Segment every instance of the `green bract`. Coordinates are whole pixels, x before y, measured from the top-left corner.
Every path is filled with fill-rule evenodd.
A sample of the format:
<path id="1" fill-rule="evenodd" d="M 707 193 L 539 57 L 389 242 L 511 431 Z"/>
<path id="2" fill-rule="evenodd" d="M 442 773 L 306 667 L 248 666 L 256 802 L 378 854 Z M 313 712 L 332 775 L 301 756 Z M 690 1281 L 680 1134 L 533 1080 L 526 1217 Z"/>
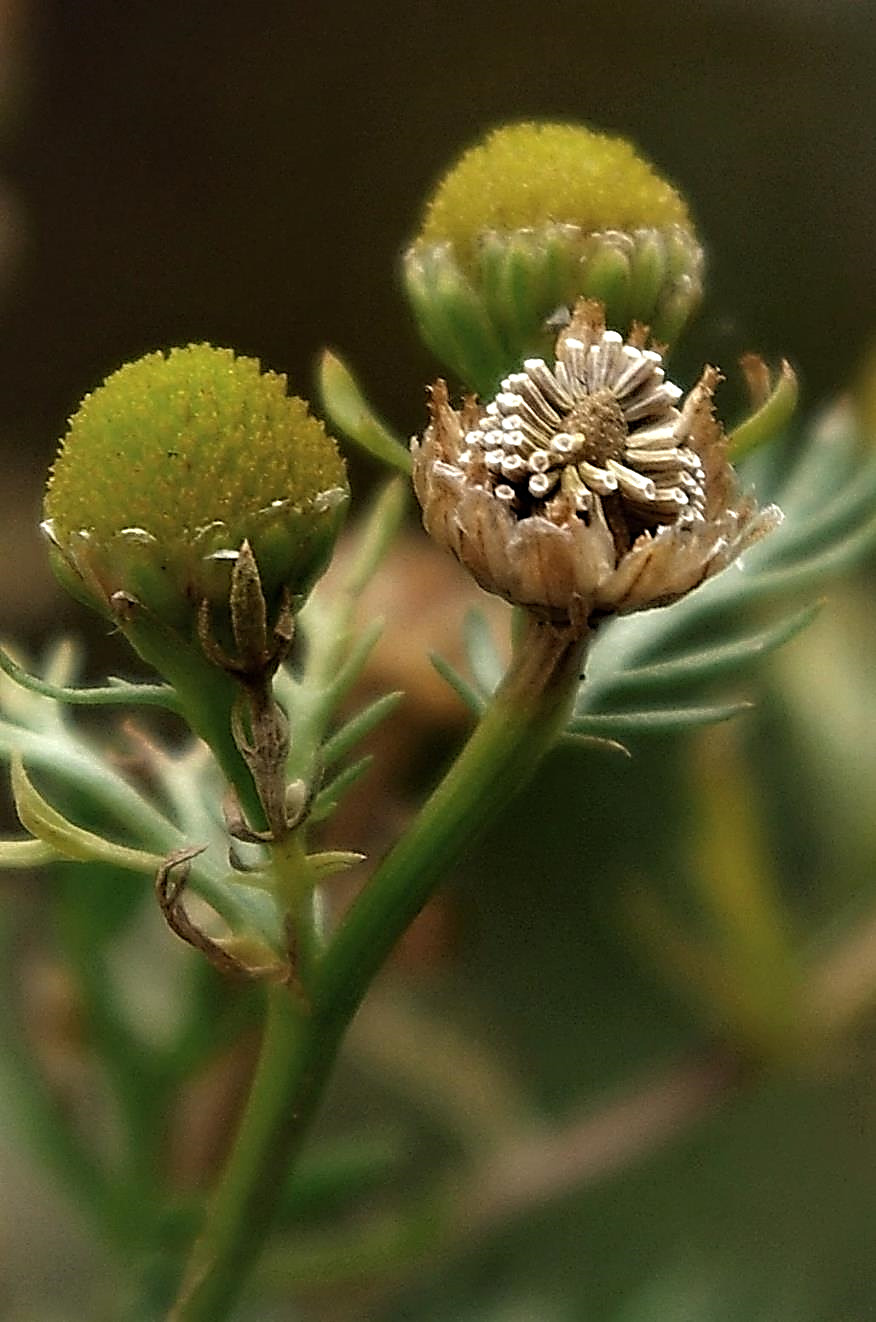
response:
<path id="1" fill-rule="evenodd" d="M 584 296 L 602 301 L 608 326 L 625 332 L 634 320 L 649 325 L 656 341 L 674 340 L 700 299 L 702 255 L 684 199 L 625 140 L 598 134 L 580 125 L 523 122 L 492 132 L 483 143 L 467 151 L 439 185 L 426 209 L 421 232 L 404 256 L 404 282 L 424 339 L 445 364 L 484 396 L 493 393 L 502 377 L 528 356 L 545 356 L 556 334 L 556 326 L 544 327 L 553 314 Z"/>
<path id="2" fill-rule="evenodd" d="M 83 401 L 71 422 L 50 476 L 45 505 L 46 529 L 53 544 L 55 567 L 66 586 L 103 612 L 118 616 L 120 593 L 172 628 L 188 631 L 202 602 L 221 608 L 228 601 L 232 565 L 245 539 L 253 549 L 268 609 L 286 592 L 292 604 L 303 599 L 329 557 L 349 494 L 344 465 L 334 444 L 302 400 L 287 396 L 285 376 L 261 371 L 259 361 L 204 344 L 150 354 L 119 369 Z"/>

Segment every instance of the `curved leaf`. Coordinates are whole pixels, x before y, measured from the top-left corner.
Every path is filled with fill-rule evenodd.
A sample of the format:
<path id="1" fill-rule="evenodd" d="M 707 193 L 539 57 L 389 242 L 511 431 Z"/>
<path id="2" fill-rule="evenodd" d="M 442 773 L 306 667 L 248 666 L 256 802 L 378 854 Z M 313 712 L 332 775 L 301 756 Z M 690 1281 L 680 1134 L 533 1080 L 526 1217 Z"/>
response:
<path id="1" fill-rule="evenodd" d="M 127 847 L 105 839 L 69 821 L 40 795 L 27 776 L 20 754 L 15 753 L 11 760 L 11 781 L 16 810 L 22 824 L 36 839 L 52 849 L 56 856 L 75 861 L 108 863 L 126 869 L 153 874 L 162 866 L 164 859 L 158 855 Z"/>
<path id="2" fill-rule="evenodd" d="M 65 704 L 94 706 L 105 705 L 148 705 L 162 707 L 173 712 L 180 712 L 179 703 L 173 689 L 167 685 L 136 684 L 113 678 L 107 686 L 78 688 L 54 684 L 26 671 L 4 650 L 0 647 L 0 669 L 16 683 L 23 688 Z"/>
<path id="3" fill-rule="evenodd" d="M 375 729 L 396 709 L 404 694 L 400 690 L 384 694 L 368 705 L 347 721 L 322 745 L 321 756 L 323 767 L 328 768 L 339 760 L 357 744 Z"/>
<path id="4" fill-rule="evenodd" d="M 615 736 L 619 734 L 644 733 L 661 734 L 680 728 L 687 728 L 723 722 L 752 709 L 753 705 L 749 701 L 696 707 L 680 705 L 676 707 L 642 709 L 625 712 L 598 713 L 586 714 L 573 718 L 566 727 L 571 734 L 606 735 Z"/>
<path id="5" fill-rule="evenodd" d="M 802 608 L 763 630 L 698 650 L 689 651 L 652 664 L 631 668 L 613 676 L 611 683 L 613 692 L 627 694 L 643 691 L 649 692 L 686 686 L 696 682 L 706 682 L 729 675 L 738 677 L 744 667 L 779 647 L 807 627 L 822 606 L 820 601 Z M 591 707 L 596 705 L 591 694 Z"/>
<path id="6" fill-rule="evenodd" d="M 482 712 L 486 704 L 484 699 L 459 673 L 447 660 L 436 653 L 430 653 L 430 661 L 435 669 L 473 713 L 479 716 Z"/>
<path id="7" fill-rule="evenodd" d="M 374 760 L 370 754 L 363 757 L 343 770 L 319 791 L 314 800 L 310 814 L 310 820 L 317 822 L 323 821 L 335 811 L 345 793 L 368 771 Z"/>
<path id="8" fill-rule="evenodd" d="M 57 860 L 60 856 L 52 846 L 39 839 L 32 839 L 9 841 L 0 841 L 0 869 L 12 869 L 37 867 Z"/>
<path id="9" fill-rule="evenodd" d="M 728 435 L 728 455 L 734 463 L 759 446 L 771 440 L 788 425 L 796 408 L 799 393 L 796 375 L 788 362 L 783 359 L 775 387 L 759 408 Z"/>
<path id="10" fill-rule="evenodd" d="M 486 698 L 490 697 L 498 685 L 504 673 L 505 667 L 488 622 L 483 612 L 472 608 L 465 616 L 463 627 L 463 634 L 468 662 L 478 690 Z"/>
<path id="11" fill-rule="evenodd" d="M 340 357 L 326 348 L 321 357 L 317 371 L 317 382 L 323 409 L 329 420 L 337 429 L 379 461 L 407 475 L 411 473 L 411 456 L 403 442 L 374 412 L 364 396 L 353 374 Z"/>

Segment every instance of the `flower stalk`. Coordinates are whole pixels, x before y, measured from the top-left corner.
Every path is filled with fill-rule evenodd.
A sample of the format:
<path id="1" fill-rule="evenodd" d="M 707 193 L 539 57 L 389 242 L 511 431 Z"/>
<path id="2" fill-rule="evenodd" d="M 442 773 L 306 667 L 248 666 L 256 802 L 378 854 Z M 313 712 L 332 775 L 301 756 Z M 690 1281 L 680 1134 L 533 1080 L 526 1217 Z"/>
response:
<path id="1" fill-rule="evenodd" d="M 405 929 L 427 901 L 435 887 L 472 839 L 488 826 L 515 793 L 521 790 L 563 729 L 574 701 L 590 636 L 525 615 L 507 673 L 469 741 L 403 838 L 386 858 L 353 905 L 325 954 L 319 981 L 319 998 L 337 1014 L 351 1015 L 370 982 Z"/>
<path id="2" fill-rule="evenodd" d="M 285 1169 L 300 1148 L 327 1081 L 345 1029 L 393 947 L 460 854 L 524 785 L 564 727 L 577 689 L 589 635 L 528 616 L 515 646 L 508 672 L 472 736 L 405 835 L 377 869 L 313 969 L 308 1011 L 283 986 L 270 989 L 267 1025 L 247 1107 L 236 1140 L 184 1278 L 180 1297 L 169 1317 L 176 1322 L 217 1322 L 228 1314 L 270 1228 L 280 1188 L 275 1172 Z"/>

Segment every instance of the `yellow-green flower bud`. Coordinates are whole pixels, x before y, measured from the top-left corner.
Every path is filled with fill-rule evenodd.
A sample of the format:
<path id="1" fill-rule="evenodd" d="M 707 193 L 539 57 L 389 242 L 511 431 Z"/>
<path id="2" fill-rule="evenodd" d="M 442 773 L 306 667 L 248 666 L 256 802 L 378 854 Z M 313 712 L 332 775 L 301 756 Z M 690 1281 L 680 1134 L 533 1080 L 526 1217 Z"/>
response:
<path id="1" fill-rule="evenodd" d="M 50 475 L 45 504 L 46 529 L 53 546 L 53 562 L 63 583 L 86 602 L 116 619 L 132 603 L 164 626 L 191 636 L 202 604 L 227 615 L 233 566 L 245 541 L 255 556 L 269 618 L 284 598 L 292 605 L 302 600 L 327 562 L 349 496 L 344 465 L 334 444 L 302 400 L 287 395 L 285 376 L 261 371 L 259 361 L 203 344 L 149 354 L 117 371 L 83 401 L 71 422 Z"/>
<path id="2" fill-rule="evenodd" d="M 404 256 L 404 283 L 425 342 L 464 383 L 487 397 L 514 364 L 530 356 L 548 354 L 558 328 L 553 315 L 585 296 L 603 302 L 607 325 L 626 334 L 634 320 L 648 325 L 655 341 L 673 341 L 700 300 L 703 257 L 684 199 L 626 141 L 571 124 L 521 123 L 492 132 L 483 143 L 467 151 L 441 182 L 427 206 L 421 232 Z"/>
<path id="3" fill-rule="evenodd" d="M 287 396 L 285 376 L 261 371 L 260 362 L 203 344 L 150 354 L 121 368 L 85 399 L 71 421 L 48 481 L 44 523 L 57 575 L 73 594 L 113 619 L 140 655 L 167 679 L 190 726 L 207 741 L 256 821 L 268 811 L 236 733 L 241 693 L 263 690 L 292 641 L 292 614 L 327 564 L 349 496 L 345 468 L 335 445 L 301 399 Z"/>

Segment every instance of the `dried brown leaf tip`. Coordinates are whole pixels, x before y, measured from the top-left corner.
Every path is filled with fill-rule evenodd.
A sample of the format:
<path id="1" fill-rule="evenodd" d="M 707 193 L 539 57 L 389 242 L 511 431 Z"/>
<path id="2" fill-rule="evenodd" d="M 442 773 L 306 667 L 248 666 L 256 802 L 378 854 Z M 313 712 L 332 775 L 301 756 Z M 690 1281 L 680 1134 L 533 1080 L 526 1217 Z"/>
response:
<path id="1" fill-rule="evenodd" d="M 759 512 L 751 495 L 742 494 L 727 459 L 724 432 L 714 413 L 712 396 L 721 374 L 709 366 L 687 396 L 665 377 L 661 355 L 606 329 L 599 304 L 583 300 L 557 340 L 554 365 L 533 357 L 502 381 L 500 392 L 484 407 L 453 410 L 443 381 L 432 388 L 430 424 L 422 440 L 413 442 L 414 483 L 428 533 L 454 553 L 483 588 L 554 622 L 584 629 L 607 615 L 669 604 L 719 572 L 782 519 L 774 505 Z"/>

